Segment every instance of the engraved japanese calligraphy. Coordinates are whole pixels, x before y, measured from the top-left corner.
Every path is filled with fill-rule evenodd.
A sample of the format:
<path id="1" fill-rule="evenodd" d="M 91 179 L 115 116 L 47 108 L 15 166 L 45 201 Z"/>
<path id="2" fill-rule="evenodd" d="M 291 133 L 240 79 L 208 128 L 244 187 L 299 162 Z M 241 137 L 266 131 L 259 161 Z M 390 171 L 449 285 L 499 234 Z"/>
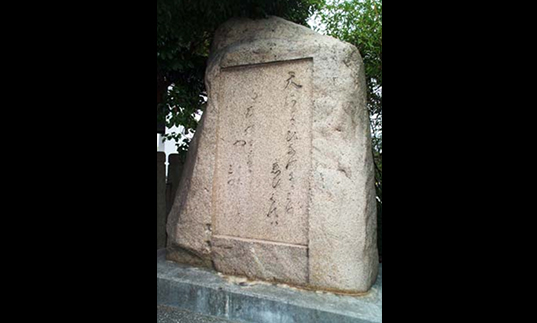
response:
<path id="1" fill-rule="evenodd" d="M 219 137 L 217 157 L 215 230 L 217 235 L 302 245 L 307 245 L 308 198 L 311 157 L 311 83 L 313 63 L 310 59 L 228 68 L 224 69 L 221 96 Z M 234 171 L 231 177 L 228 171 L 231 167 Z"/>

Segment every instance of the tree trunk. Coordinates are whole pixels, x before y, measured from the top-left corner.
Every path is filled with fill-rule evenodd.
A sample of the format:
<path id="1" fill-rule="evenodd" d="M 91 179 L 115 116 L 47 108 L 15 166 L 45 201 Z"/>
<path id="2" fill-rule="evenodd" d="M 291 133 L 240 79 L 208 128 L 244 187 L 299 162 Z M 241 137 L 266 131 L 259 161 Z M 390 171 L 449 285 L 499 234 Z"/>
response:
<path id="1" fill-rule="evenodd" d="M 165 125 L 163 121 L 159 123 L 159 120 L 158 115 L 163 111 L 159 111 L 159 105 L 163 102 L 166 91 L 170 84 L 166 77 L 161 74 L 160 75 L 157 71 L 157 133 L 164 133 L 165 129 Z"/>

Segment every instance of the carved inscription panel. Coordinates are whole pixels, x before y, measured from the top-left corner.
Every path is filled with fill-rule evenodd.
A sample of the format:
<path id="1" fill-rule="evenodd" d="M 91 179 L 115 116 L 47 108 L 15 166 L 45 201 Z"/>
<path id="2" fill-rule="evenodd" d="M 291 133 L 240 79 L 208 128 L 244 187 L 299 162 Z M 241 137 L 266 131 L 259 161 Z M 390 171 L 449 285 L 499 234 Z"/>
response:
<path id="1" fill-rule="evenodd" d="M 309 180 L 311 164 L 312 85 L 313 61 L 309 59 L 225 68 L 217 85 L 219 114 L 217 165 L 215 181 L 214 235 L 306 246 L 308 242 L 308 210 Z"/>

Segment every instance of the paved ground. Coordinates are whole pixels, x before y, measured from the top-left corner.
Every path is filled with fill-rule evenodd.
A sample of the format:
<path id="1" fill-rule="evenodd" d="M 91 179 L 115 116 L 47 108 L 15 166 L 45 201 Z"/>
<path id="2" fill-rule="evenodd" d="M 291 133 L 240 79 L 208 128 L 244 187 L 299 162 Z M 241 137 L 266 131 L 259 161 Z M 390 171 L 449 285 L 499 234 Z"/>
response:
<path id="1" fill-rule="evenodd" d="M 206 316 L 197 314 L 191 312 L 179 310 L 166 307 L 161 307 L 157 306 L 157 323 L 234 323 L 234 322 Z"/>

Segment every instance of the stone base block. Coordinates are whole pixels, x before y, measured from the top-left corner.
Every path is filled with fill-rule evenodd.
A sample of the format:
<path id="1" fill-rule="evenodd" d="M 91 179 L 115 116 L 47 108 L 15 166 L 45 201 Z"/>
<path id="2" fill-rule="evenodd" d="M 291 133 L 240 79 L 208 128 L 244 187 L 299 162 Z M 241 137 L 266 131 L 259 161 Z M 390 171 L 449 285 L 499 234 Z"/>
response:
<path id="1" fill-rule="evenodd" d="M 382 273 L 373 289 L 367 294 L 360 297 L 340 296 L 327 293 L 319 293 L 300 290 L 292 288 L 264 283 L 247 282 L 236 278 L 226 278 L 211 270 L 195 268 L 176 264 L 165 260 L 165 251 L 157 251 L 157 306 L 169 307 L 238 322 L 263 323 L 374 323 L 382 323 Z"/>

